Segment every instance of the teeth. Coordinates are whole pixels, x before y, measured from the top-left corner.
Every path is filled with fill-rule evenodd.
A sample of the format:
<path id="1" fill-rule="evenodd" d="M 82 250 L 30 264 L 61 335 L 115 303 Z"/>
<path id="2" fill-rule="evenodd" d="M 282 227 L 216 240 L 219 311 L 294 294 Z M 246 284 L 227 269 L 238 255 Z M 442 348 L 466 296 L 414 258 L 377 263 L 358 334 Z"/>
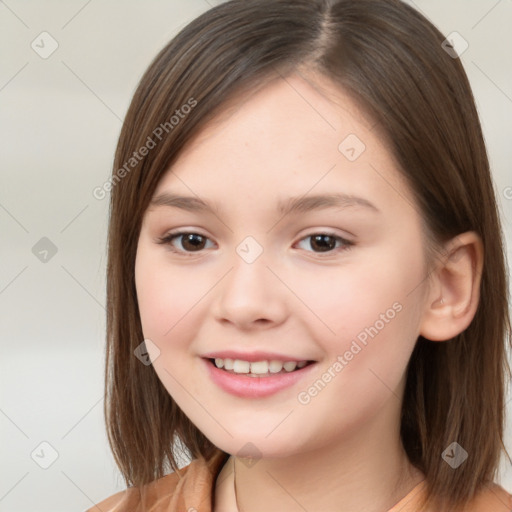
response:
<path id="1" fill-rule="evenodd" d="M 246 361 L 239 360 L 235 360 L 234 363 L 233 367 L 233 371 L 236 373 L 249 373 L 250 369 L 250 363 Z"/>
<path id="2" fill-rule="evenodd" d="M 237 360 L 229 359 L 215 358 L 214 362 L 217 368 L 222 368 L 229 371 L 231 370 L 235 373 L 240 374 L 265 375 L 278 373 L 283 371 L 290 372 L 302 368 L 307 365 L 307 361 L 293 361 L 283 362 L 278 360 L 250 362 L 236 359 Z"/>
<path id="3" fill-rule="evenodd" d="M 264 374 L 268 373 L 269 369 L 269 363 L 266 361 L 261 361 L 257 362 L 252 362 L 250 365 L 250 372 L 254 374 Z"/>
<path id="4" fill-rule="evenodd" d="M 279 373 L 283 368 L 283 363 L 280 361 L 271 360 L 269 364 L 269 369 L 270 373 Z"/>
<path id="5" fill-rule="evenodd" d="M 285 362 L 283 366 L 286 371 L 290 372 L 295 370 L 297 366 L 297 362 Z"/>

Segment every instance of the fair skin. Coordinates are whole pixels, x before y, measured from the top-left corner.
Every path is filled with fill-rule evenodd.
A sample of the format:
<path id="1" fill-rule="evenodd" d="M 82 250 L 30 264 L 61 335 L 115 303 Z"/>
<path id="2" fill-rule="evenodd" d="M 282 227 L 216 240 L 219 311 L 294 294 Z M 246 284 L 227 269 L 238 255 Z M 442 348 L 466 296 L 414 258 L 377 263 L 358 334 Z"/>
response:
<path id="1" fill-rule="evenodd" d="M 205 127 L 159 182 L 154 197 L 166 192 L 200 199 L 216 206 L 214 212 L 194 211 L 169 205 L 150 206 L 145 214 L 138 245 L 135 276 L 144 337 L 151 340 L 160 353 L 149 347 L 154 369 L 171 396 L 195 425 L 218 447 L 232 455 L 217 479 L 214 512 L 237 512 L 261 512 L 271 510 L 298 511 L 375 512 L 387 511 L 425 478 L 409 463 L 399 439 L 400 413 L 407 364 L 419 334 L 437 342 L 448 339 L 468 327 L 476 309 L 482 256 L 481 244 L 474 233 L 463 233 L 446 245 L 446 256 L 431 274 L 427 268 L 423 222 L 412 196 L 383 141 L 348 96 L 321 77 L 314 77 L 316 86 L 297 75 L 273 81 L 237 106 L 230 114 Z M 227 350 L 280 352 L 316 362 L 308 375 L 291 386 L 263 398 L 235 397 L 212 382 L 201 356 L 209 352 Z M 355 202 L 280 215 L 276 206 L 290 197 L 345 193 L 371 202 L 374 208 Z M 337 373 L 332 365 L 349 350 L 354 339 L 372 325 L 379 332 Z M 367 148 L 352 162 L 337 147 L 349 134 L 353 133 Z M 250 264 L 237 253 L 237 246 L 250 235 L 264 252 Z M 179 235 L 164 245 L 156 240 L 177 230 L 200 235 L 194 246 Z M 240 451 L 249 441 L 259 451 L 255 464 L 247 464 Z M 330 368 L 332 378 L 318 394 L 306 392 Z M 312 236 L 324 233 L 333 235 L 315 243 Z M 377 323 L 391 307 L 393 317 Z"/>

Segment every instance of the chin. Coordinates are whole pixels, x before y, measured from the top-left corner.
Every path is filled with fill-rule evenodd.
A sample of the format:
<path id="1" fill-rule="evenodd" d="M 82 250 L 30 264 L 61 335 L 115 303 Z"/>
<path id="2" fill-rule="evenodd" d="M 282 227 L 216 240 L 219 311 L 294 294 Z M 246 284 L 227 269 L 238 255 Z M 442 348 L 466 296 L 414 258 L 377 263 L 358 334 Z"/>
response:
<path id="1" fill-rule="evenodd" d="M 237 457 L 256 460 L 261 459 L 281 459 L 301 453 L 301 447 L 296 444 L 283 444 L 283 439 L 276 436 L 274 439 L 265 438 L 266 434 L 262 434 L 258 436 L 253 435 L 241 436 L 234 434 L 233 438 L 224 436 L 220 439 L 209 438 L 216 446 L 225 452 Z"/>

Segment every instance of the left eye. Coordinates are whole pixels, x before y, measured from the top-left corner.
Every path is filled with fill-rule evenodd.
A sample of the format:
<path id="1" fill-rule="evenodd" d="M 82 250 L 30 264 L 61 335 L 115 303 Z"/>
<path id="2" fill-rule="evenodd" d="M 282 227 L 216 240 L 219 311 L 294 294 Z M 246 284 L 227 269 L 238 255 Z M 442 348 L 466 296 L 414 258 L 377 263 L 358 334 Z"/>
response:
<path id="1" fill-rule="evenodd" d="M 319 233 L 317 234 L 309 235 L 301 240 L 298 245 L 303 244 L 302 249 L 309 250 L 308 247 L 314 251 L 312 252 L 328 252 L 343 246 L 347 249 L 352 243 L 338 236 L 330 234 L 325 234 Z"/>

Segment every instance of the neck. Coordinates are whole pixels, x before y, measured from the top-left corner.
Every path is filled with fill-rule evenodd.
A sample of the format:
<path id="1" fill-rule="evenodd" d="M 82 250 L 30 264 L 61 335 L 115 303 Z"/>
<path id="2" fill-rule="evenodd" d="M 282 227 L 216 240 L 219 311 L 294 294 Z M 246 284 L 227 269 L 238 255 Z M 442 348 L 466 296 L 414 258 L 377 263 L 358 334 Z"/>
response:
<path id="1" fill-rule="evenodd" d="M 219 475 L 216 501 L 215 512 L 266 512 L 270 509 L 285 512 L 303 512 L 307 510 L 317 510 L 343 512 L 382 512 L 390 509 L 424 479 L 424 475 L 409 463 L 399 437 L 399 422 L 390 430 L 389 417 L 379 417 L 376 421 L 344 437 L 343 442 L 335 446 L 329 443 L 322 446 L 316 445 L 314 450 L 303 452 L 283 458 L 261 458 L 249 464 L 247 459 L 231 456 Z"/>

